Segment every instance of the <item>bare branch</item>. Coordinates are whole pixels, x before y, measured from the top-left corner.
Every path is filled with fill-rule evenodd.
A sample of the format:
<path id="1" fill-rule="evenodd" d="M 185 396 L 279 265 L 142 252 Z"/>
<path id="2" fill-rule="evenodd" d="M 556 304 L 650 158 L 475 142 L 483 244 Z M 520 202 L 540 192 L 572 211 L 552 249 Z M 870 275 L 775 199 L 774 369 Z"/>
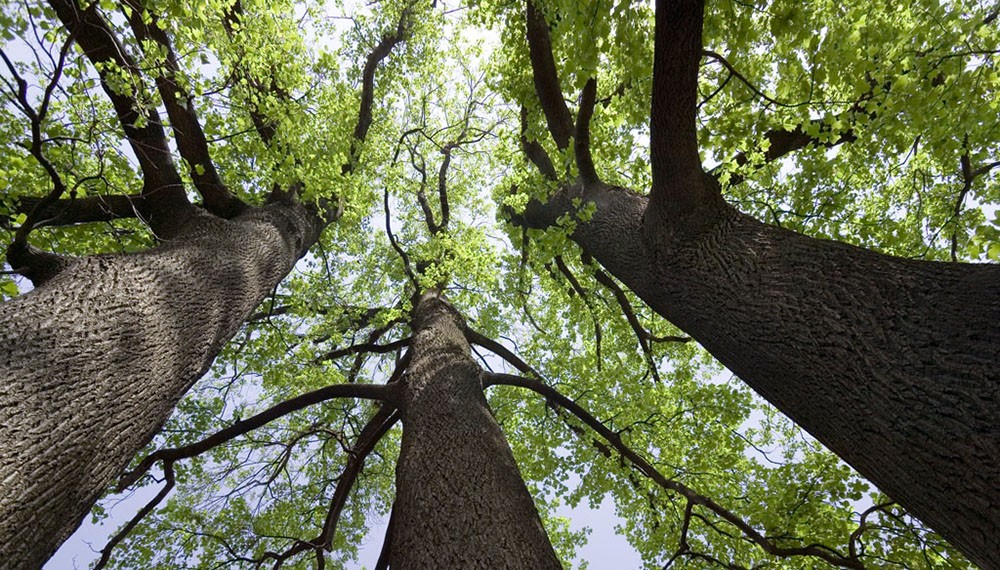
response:
<path id="1" fill-rule="evenodd" d="M 248 419 L 238 421 L 226 428 L 198 442 L 183 447 L 161 449 L 145 457 L 137 467 L 122 476 L 117 487 L 119 492 L 131 485 L 147 472 L 156 461 L 172 461 L 192 457 L 247 433 L 283 416 L 317 403 L 335 398 L 363 398 L 394 402 L 397 396 L 396 386 L 373 384 L 337 384 L 318 389 L 284 401 Z"/>
<path id="2" fill-rule="evenodd" d="M 364 343 L 344 348 L 331 351 L 316 359 L 316 363 L 335 359 L 344 356 L 365 352 L 382 354 L 391 352 L 409 345 L 412 339 L 411 336 L 388 343 L 384 345 L 380 345 L 372 343 Z"/>
<path id="3" fill-rule="evenodd" d="M 93 570 L 102 570 L 110 560 L 111 554 L 114 548 L 149 514 L 158 506 L 174 487 L 175 482 L 173 465 L 174 461 L 165 461 L 163 466 L 165 485 L 134 517 L 111 538 L 101 550 L 101 557 L 95 565 Z"/>
<path id="4" fill-rule="evenodd" d="M 489 350 L 502 358 L 521 372 L 525 374 L 530 374 L 537 378 L 542 379 L 541 374 L 515 354 L 499 343 L 477 332 L 466 325 L 463 332 L 468 342 L 478 345 Z"/>

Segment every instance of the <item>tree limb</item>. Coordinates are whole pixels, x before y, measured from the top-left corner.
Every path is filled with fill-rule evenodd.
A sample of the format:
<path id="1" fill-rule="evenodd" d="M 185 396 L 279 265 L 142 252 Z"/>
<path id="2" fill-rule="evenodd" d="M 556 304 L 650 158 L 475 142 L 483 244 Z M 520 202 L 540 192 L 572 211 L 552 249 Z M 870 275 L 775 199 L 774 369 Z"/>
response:
<path id="1" fill-rule="evenodd" d="M 477 332 L 466 325 L 463 332 L 468 342 L 478 345 L 489 350 L 502 358 L 521 372 L 525 374 L 530 374 L 540 379 L 542 378 L 541 374 L 515 354 L 499 343 Z"/>
<path id="2" fill-rule="evenodd" d="M 136 39 L 141 43 L 150 40 L 160 46 L 165 54 L 164 70 L 156 76 L 155 83 L 166 108 L 180 155 L 186 160 L 190 168 L 190 175 L 208 210 L 223 218 L 233 218 L 246 210 L 247 205 L 229 191 L 223 182 L 211 158 L 206 138 L 189 93 L 182 93 L 181 87 L 176 81 L 180 71 L 177 58 L 168 36 L 158 24 L 158 17 L 146 8 L 142 0 L 124 0 L 124 9 Z"/>
<path id="3" fill-rule="evenodd" d="M 806 555 L 816 557 L 836 566 L 856 570 L 865 570 L 862 563 L 857 557 L 845 557 L 826 547 L 816 545 L 794 548 L 785 548 L 777 546 L 748 523 L 706 496 L 701 495 L 680 482 L 666 477 L 622 441 L 620 435 L 612 431 L 579 405 L 553 388 L 537 380 L 507 374 L 489 373 L 484 376 L 484 387 L 501 384 L 526 388 L 536 392 L 571 412 L 600 435 L 624 457 L 632 463 L 638 471 L 655 482 L 661 487 L 685 497 L 692 505 L 703 506 L 741 531 L 745 538 L 758 546 L 767 553 L 779 557 L 786 557 Z"/>
<path id="4" fill-rule="evenodd" d="M 526 32 L 535 89 L 550 132 L 559 150 L 567 150 L 574 131 L 573 120 L 563 96 L 553 56 L 548 26 L 543 13 L 539 11 L 532 0 L 527 0 L 526 5 Z"/>
<path id="5" fill-rule="evenodd" d="M 586 83 L 582 91 L 580 107 L 578 111 L 575 129 L 574 146 L 575 157 L 579 175 L 584 183 L 595 183 L 600 181 L 597 174 L 591 151 L 590 128 L 590 122 L 593 115 L 595 103 L 597 83 L 596 77 L 591 77 Z"/>
<path id="6" fill-rule="evenodd" d="M 411 341 L 411 337 L 397 340 L 384 345 L 380 345 L 372 343 L 364 343 L 348 347 L 341 349 L 333 350 L 316 359 L 316 363 L 362 352 L 380 353 L 381 354 L 391 352 L 405 346 L 408 346 Z"/>
<path id="7" fill-rule="evenodd" d="M 171 491 L 175 485 L 175 481 L 173 465 L 174 460 L 164 462 L 163 466 L 165 485 L 135 516 L 112 537 L 108 541 L 101 551 L 101 556 L 92 570 L 102 570 L 110 560 L 112 551 L 143 519 L 155 509 Z"/>
<path id="8" fill-rule="evenodd" d="M 396 386 L 373 384 L 337 384 L 318 389 L 284 401 L 245 420 L 237 421 L 230 426 L 198 442 L 183 447 L 160 449 L 144 458 L 136 468 L 124 474 L 119 481 L 117 488 L 119 492 L 130 486 L 149 470 L 156 461 L 172 461 L 192 457 L 247 433 L 283 416 L 317 403 L 334 398 L 360 398 L 381 400 L 387 402 L 394 402 L 397 396 Z"/>
<path id="9" fill-rule="evenodd" d="M 13 212 L 26 214 L 39 207 L 35 227 L 66 226 L 87 223 L 106 222 L 118 219 L 135 218 L 139 215 L 137 209 L 141 195 L 106 195 L 90 196 L 82 198 L 65 198 L 51 201 L 47 201 L 43 198 L 23 196 L 19 197 Z"/>
<path id="10" fill-rule="evenodd" d="M 367 57 L 362 74 L 362 82 L 361 103 L 359 109 L 358 118 L 354 131 L 348 159 L 342 166 L 342 173 L 346 175 L 352 172 L 355 164 L 360 155 L 361 149 L 373 120 L 372 113 L 374 98 L 374 86 L 375 74 L 378 64 L 388 56 L 393 48 L 405 38 L 409 31 L 413 5 L 408 5 L 401 13 L 395 30 L 391 33 L 383 35 L 380 42 Z"/>
<path id="11" fill-rule="evenodd" d="M 155 108 L 148 108 L 126 93 L 109 74 L 109 69 L 120 68 L 131 82 L 131 88 L 140 94 L 144 91 L 142 78 L 136 65 L 99 12 L 99 4 L 95 2 L 82 11 L 75 0 L 49 0 L 49 4 L 98 72 L 105 92 L 111 101 L 121 125 L 136 157 L 143 175 L 142 201 L 140 211 L 155 233 L 163 237 L 168 236 L 177 221 L 186 217 L 191 207 L 185 193 L 181 179 L 176 169 L 160 118 Z"/>
<path id="12" fill-rule="evenodd" d="M 657 0 L 655 10 L 654 65 L 650 130 L 650 147 L 652 174 L 651 206 L 657 206 L 663 214 L 673 217 L 684 216 L 700 205 L 707 188 L 698 152 L 697 129 L 698 78 L 702 48 L 703 0 Z"/>
<path id="13" fill-rule="evenodd" d="M 536 167 L 543 176 L 550 180 L 558 180 L 558 175 L 550 157 L 539 142 L 535 140 L 530 140 L 527 138 L 528 116 L 528 111 L 526 107 L 522 105 L 520 111 L 521 128 L 520 137 L 520 142 L 525 155 Z"/>

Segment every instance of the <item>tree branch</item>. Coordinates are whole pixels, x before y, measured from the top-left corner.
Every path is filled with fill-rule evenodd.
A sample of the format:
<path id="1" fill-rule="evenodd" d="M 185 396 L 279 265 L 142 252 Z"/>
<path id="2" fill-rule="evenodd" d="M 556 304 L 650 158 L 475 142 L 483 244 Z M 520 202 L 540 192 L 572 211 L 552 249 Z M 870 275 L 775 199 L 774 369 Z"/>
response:
<path id="1" fill-rule="evenodd" d="M 541 374 L 515 354 L 499 343 L 477 332 L 466 325 L 463 331 L 463 333 L 469 343 L 475 344 L 487 349 L 499 356 L 524 374 L 530 374 L 539 379 L 542 378 Z"/>
<path id="2" fill-rule="evenodd" d="M 230 192 L 221 179 L 211 158 L 206 138 L 189 93 L 182 93 L 181 87 L 176 81 L 180 71 L 175 53 L 167 34 L 158 26 L 158 17 L 147 9 L 141 0 L 124 0 L 124 10 L 136 39 L 141 43 L 150 39 L 161 47 L 165 55 L 164 70 L 156 76 L 155 82 L 169 117 L 179 153 L 188 163 L 191 177 L 208 210 L 222 218 L 233 218 L 246 210 L 247 205 Z"/>
<path id="3" fill-rule="evenodd" d="M 339 518 L 351 490 L 364 465 L 365 460 L 375 446 L 401 417 L 394 408 L 384 406 L 372 417 L 362 430 L 353 449 L 349 451 L 349 458 L 339 479 L 327 513 L 321 533 L 311 541 L 297 539 L 291 547 L 280 553 L 266 552 L 255 560 L 259 564 L 269 559 L 274 561 L 273 570 L 279 569 L 292 556 L 310 550 L 315 550 L 320 561 L 322 552 L 331 550 L 332 544 Z"/>
<path id="4" fill-rule="evenodd" d="M 590 123 L 594 110 L 597 84 L 596 77 L 591 77 L 586 83 L 582 91 L 580 107 L 578 112 L 575 130 L 574 146 L 575 158 L 579 174 L 583 182 L 587 184 L 599 182 L 590 147 Z"/>
<path id="5" fill-rule="evenodd" d="M 82 11 L 75 0 L 48 0 L 51 6 L 67 30 L 75 39 L 98 72 L 105 92 L 111 101 L 121 125 L 139 163 L 143 176 L 142 201 L 139 205 L 140 211 L 155 233 L 163 237 L 168 236 L 176 221 L 187 216 L 191 206 L 184 191 L 181 179 L 176 169 L 159 116 L 155 109 L 147 107 L 126 94 L 129 89 L 141 94 L 144 90 L 142 78 L 136 65 L 100 14 L 98 2 L 92 3 Z M 118 85 L 119 79 L 109 73 L 113 68 L 122 69 L 131 86 Z"/>
<path id="6" fill-rule="evenodd" d="M 697 131 L 698 76 L 702 49 L 703 0 L 657 0 L 655 10 L 655 31 L 654 66 L 650 131 L 650 143 L 652 174 L 651 205 L 656 205 L 665 214 L 672 217 L 685 216 L 697 207 L 707 189 L 698 152 Z"/>
<path id="7" fill-rule="evenodd" d="M 101 556 L 92 570 L 102 570 L 110 560 L 111 554 L 114 548 L 148 515 L 157 507 L 175 486 L 175 481 L 173 465 L 174 460 L 164 462 L 163 468 L 165 483 L 164 487 L 123 527 L 108 541 L 101 551 Z"/>
<path id="8" fill-rule="evenodd" d="M 282 402 L 245 420 L 238 421 L 226 428 L 196 443 L 177 448 L 160 449 L 144 458 L 136 468 L 124 474 L 119 481 L 117 488 L 119 492 L 130 486 L 149 470 L 156 461 L 172 461 L 192 457 L 247 433 L 283 416 L 317 403 L 335 398 L 355 398 L 376 399 L 391 403 L 396 401 L 398 391 L 395 386 L 374 384 L 337 384 L 318 389 Z"/>
<path id="9" fill-rule="evenodd" d="M 520 137 L 520 142 L 525 155 L 536 167 L 543 176 L 550 180 L 557 180 L 558 176 L 555 168 L 550 158 L 547 153 L 539 142 L 535 140 L 530 140 L 527 138 L 528 118 L 528 111 L 526 107 L 522 105 L 520 111 L 521 128 Z"/>
<path id="10" fill-rule="evenodd" d="M 135 218 L 139 215 L 137 211 L 137 204 L 141 197 L 136 195 L 101 195 L 81 198 L 69 198 L 47 201 L 43 198 L 23 196 L 19 198 L 13 210 L 18 213 L 29 213 L 35 208 L 39 208 L 34 227 L 65 226 L 87 223 L 106 222 L 118 219 Z"/>
<path id="11" fill-rule="evenodd" d="M 553 388 L 537 380 L 507 374 L 487 373 L 484 377 L 484 388 L 494 385 L 508 385 L 530 389 L 570 411 L 588 426 L 599 434 L 640 472 L 666 490 L 674 492 L 684 497 L 693 505 L 703 506 L 741 531 L 746 539 L 755 544 L 767 553 L 779 557 L 786 557 L 806 555 L 821 559 L 833 565 L 854 570 L 864 570 L 864 566 L 858 558 L 842 556 L 831 549 L 817 545 L 812 545 L 796 548 L 783 548 L 777 546 L 748 523 L 706 496 L 701 495 L 680 482 L 667 478 L 648 462 L 622 442 L 620 435 L 612 431 L 579 405 Z"/>
<path id="12" fill-rule="evenodd" d="M 352 172 L 360 155 L 361 149 L 373 120 L 372 111 L 374 96 L 374 88 L 375 74 L 378 64 L 388 56 L 393 48 L 405 38 L 409 31 L 412 5 L 408 5 L 401 13 L 394 32 L 383 36 L 380 42 L 367 57 L 362 74 L 362 90 L 358 118 L 353 135 L 348 159 L 342 166 L 342 173 L 346 175 Z"/>
<path id="13" fill-rule="evenodd" d="M 573 120 L 562 94 L 558 74 L 553 57 L 548 26 L 544 16 L 536 7 L 532 0 L 527 0 L 526 5 L 526 32 L 535 89 L 550 132 L 559 150 L 567 150 L 574 131 Z"/>
<path id="14" fill-rule="evenodd" d="M 383 354 L 390 352 L 409 345 L 412 339 L 411 336 L 388 343 L 384 345 L 380 345 L 372 343 L 364 343 L 348 347 L 341 349 L 333 350 L 316 359 L 316 363 L 335 359 L 340 357 L 363 352 L 367 352 Z"/>

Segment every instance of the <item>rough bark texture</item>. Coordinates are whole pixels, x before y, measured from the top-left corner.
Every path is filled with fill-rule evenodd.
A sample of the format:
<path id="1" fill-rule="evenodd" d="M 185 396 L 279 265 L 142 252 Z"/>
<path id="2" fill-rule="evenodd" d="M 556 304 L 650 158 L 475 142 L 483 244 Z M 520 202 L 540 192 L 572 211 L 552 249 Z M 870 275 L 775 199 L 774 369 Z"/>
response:
<path id="1" fill-rule="evenodd" d="M 33 292 L 0 305 L 0 441 L 19 443 L 0 447 L 0 569 L 37 569 L 75 529 L 101 493 L 111 485 L 133 456 L 152 438 L 186 390 L 206 371 L 219 350 L 318 237 L 320 222 L 299 205 L 271 204 L 227 221 L 207 214 L 196 215 L 176 237 L 151 250 L 131 255 L 99 255 L 81 258 Z"/>
<path id="2" fill-rule="evenodd" d="M 524 219 L 529 224 L 544 227 L 569 210 L 572 197 L 595 200 L 599 208 L 591 222 L 579 224 L 572 238 L 657 311 L 696 339 L 746 383 L 986 570 L 1000 569 L 1000 417 L 1000 267 L 993 265 L 951 264 L 894 258 L 840 243 L 815 239 L 760 223 L 717 200 L 711 204 L 712 214 L 696 224 L 671 224 L 647 208 L 647 198 L 617 187 L 566 188 L 547 204 L 532 204 Z"/>
<path id="3" fill-rule="evenodd" d="M 561 569 L 505 439 L 484 398 L 480 368 L 470 356 L 470 349 L 462 333 L 462 318 L 436 293 L 426 293 L 417 304 L 414 317 L 413 359 L 406 376 L 402 409 L 404 427 L 401 452 L 397 468 L 397 496 L 394 508 L 389 566 L 395 570 L 435 568 L 492 569 Z"/>

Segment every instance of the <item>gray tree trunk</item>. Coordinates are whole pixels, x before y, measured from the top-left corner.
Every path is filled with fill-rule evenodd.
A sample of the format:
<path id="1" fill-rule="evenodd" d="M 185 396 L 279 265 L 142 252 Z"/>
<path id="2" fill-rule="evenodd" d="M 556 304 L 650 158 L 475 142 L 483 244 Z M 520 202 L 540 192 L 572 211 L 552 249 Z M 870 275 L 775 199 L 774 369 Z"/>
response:
<path id="1" fill-rule="evenodd" d="M 571 211 L 574 196 L 597 201 L 597 213 L 589 223 L 579 223 L 572 238 L 655 310 L 689 334 L 745 382 L 985 570 L 1000 568 L 1000 266 L 928 262 L 890 257 L 845 244 L 808 237 L 761 223 L 732 209 L 719 198 L 688 219 L 671 225 L 669 215 L 646 209 L 649 200 L 630 191 L 603 186 L 567 188 L 545 205 L 535 203 L 524 216 L 530 225 L 550 226 L 560 214 Z"/>
<path id="2" fill-rule="evenodd" d="M 207 371 L 215 356 L 264 297 L 282 280 L 319 234 L 321 223 L 300 206 L 271 204 L 227 221 L 207 214 L 196 215 L 178 235 L 152 250 L 130 255 L 97 255 L 77 260 L 33 292 L 0 305 L 0 553 L 0 570 L 38 569 L 79 524 L 100 495 L 115 481 L 132 457 L 154 436 L 188 388 Z"/>
<path id="3" fill-rule="evenodd" d="M 414 339 L 410 349 L 414 357 L 404 378 L 404 394 L 401 408 L 404 427 L 401 451 L 397 467 L 397 495 L 393 515 L 389 561 L 393 570 L 414 570 L 432 568 L 493 569 L 561 569 L 507 443 L 484 398 L 480 370 L 463 335 L 463 320 L 445 300 L 433 292 L 424 294 L 415 308 L 413 321 Z"/>

